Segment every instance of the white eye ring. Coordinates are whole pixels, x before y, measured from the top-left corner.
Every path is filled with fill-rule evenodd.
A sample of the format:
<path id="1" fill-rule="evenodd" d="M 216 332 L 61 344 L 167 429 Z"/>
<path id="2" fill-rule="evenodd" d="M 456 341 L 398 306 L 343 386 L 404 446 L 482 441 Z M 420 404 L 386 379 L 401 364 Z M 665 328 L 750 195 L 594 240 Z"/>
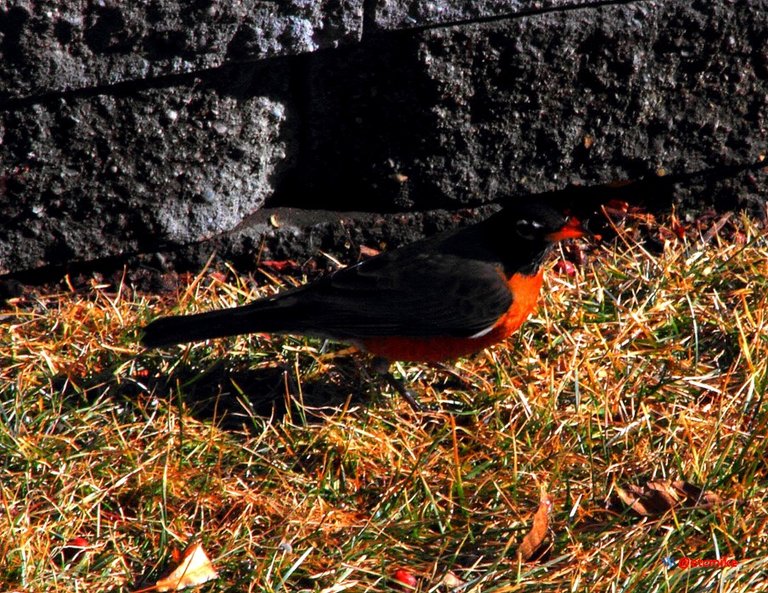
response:
<path id="1" fill-rule="evenodd" d="M 517 221 L 517 225 L 519 228 L 528 227 L 538 230 L 542 229 L 545 226 L 540 222 L 535 220 L 521 219 Z"/>

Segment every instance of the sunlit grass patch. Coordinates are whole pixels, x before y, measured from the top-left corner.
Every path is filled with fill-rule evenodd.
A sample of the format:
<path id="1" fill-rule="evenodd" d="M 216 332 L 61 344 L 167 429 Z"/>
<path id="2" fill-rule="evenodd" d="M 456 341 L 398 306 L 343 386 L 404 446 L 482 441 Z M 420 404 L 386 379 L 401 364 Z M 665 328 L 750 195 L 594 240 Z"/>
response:
<path id="1" fill-rule="evenodd" d="M 510 341 L 444 369 L 403 363 L 397 366 L 431 410 L 417 415 L 367 369 L 365 357 L 345 355 L 343 346 L 292 337 L 246 336 L 145 353 L 138 345 L 139 327 L 160 313 L 181 313 L 239 304 L 303 279 L 239 276 L 231 270 L 202 273 L 173 298 L 135 294 L 129 287 L 94 284 L 87 290 L 29 294 L 6 308 L 0 328 L 0 582 L 4 591 L 134 590 L 157 581 L 173 550 L 201 540 L 220 576 L 205 591 L 385 591 L 395 587 L 393 572 L 402 566 L 419 578 L 422 591 L 443 590 L 446 573 L 464 582 L 464 591 L 578 590 L 673 591 L 755 591 L 765 587 L 768 568 L 766 434 L 768 430 L 768 246 L 763 232 L 749 219 L 737 220 L 740 241 L 690 236 L 649 254 L 628 230 L 615 245 L 598 249 L 575 275 L 549 273 L 538 312 Z M 690 501 L 647 517 L 616 501 L 617 490 L 661 480 L 684 481 L 721 497 L 717 506 Z M 516 549 L 530 528 L 542 487 L 552 499 L 549 555 L 534 563 L 518 563 Z M 732 558 L 737 568 L 665 567 L 664 560 Z M 75 537 L 86 541 L 84 553 L 66 553 Z"/>

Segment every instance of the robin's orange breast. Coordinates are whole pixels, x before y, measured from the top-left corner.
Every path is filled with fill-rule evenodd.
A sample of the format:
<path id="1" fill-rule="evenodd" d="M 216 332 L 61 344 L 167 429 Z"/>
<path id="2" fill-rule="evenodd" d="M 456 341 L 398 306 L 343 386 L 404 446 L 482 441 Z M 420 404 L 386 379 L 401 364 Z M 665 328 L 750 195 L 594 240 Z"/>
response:
<path id="1" fill-rule="evenodd" d="M 403 360 L 425 362 L 435 362 L 455 359 L 475 353 L 508 337 L 518 329 L 535 308 L 543 279 L 543 269 L 533 275 L 513 274 L 506 283 L 513 296 L 511 307 L 496 321 L 490 330 L 475 337 L 456 337 L 448 336 L 442 337 L 392 336 L 368 338 L 362 341 L 363 349 L 371 354 L 390 360 Z"/>

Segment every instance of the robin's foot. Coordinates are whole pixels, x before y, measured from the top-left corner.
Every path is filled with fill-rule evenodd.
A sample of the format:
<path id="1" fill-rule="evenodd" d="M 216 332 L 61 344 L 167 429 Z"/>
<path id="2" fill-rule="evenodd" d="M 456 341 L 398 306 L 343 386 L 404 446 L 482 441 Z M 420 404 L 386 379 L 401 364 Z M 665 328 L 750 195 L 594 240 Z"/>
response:
<path id="1" fill-rule="evenodd" d="M 380 358 L 375 358 L 372 365 L 374 371 L 384 378 L 387 382 L 409 405 L 415 412 L 425 412 L 425 407 L 418 400 L 415 394 L 405 386 L 404 382 L 393 375 L 389 369 L 390 364 L 386 359 Z"/>

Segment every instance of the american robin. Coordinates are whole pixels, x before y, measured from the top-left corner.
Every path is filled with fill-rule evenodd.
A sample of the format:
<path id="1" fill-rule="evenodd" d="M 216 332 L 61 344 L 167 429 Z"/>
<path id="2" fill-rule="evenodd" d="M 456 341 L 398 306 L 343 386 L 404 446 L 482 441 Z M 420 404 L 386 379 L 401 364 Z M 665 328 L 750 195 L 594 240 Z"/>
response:
<path id="1" fill-rule="evenodd" d="M 191 315 L 160 318 L 146 326 L 142 340 L 145 346 L 154 347 L 248 333 L 277 333 L 315 336 L 348 342 L 384 360 L 441 361 L 469 355 L 510 336 L 533 311 L 542 283 L 542 264 L 554 242 L 584 236 L 586 232 L 577 219 L 564 217 L 544 204 L 526 204 L 506 207 L 483 221 L 455 230 L 451 230 L 383 253 L 305 285 L 237 307 Z"/>

